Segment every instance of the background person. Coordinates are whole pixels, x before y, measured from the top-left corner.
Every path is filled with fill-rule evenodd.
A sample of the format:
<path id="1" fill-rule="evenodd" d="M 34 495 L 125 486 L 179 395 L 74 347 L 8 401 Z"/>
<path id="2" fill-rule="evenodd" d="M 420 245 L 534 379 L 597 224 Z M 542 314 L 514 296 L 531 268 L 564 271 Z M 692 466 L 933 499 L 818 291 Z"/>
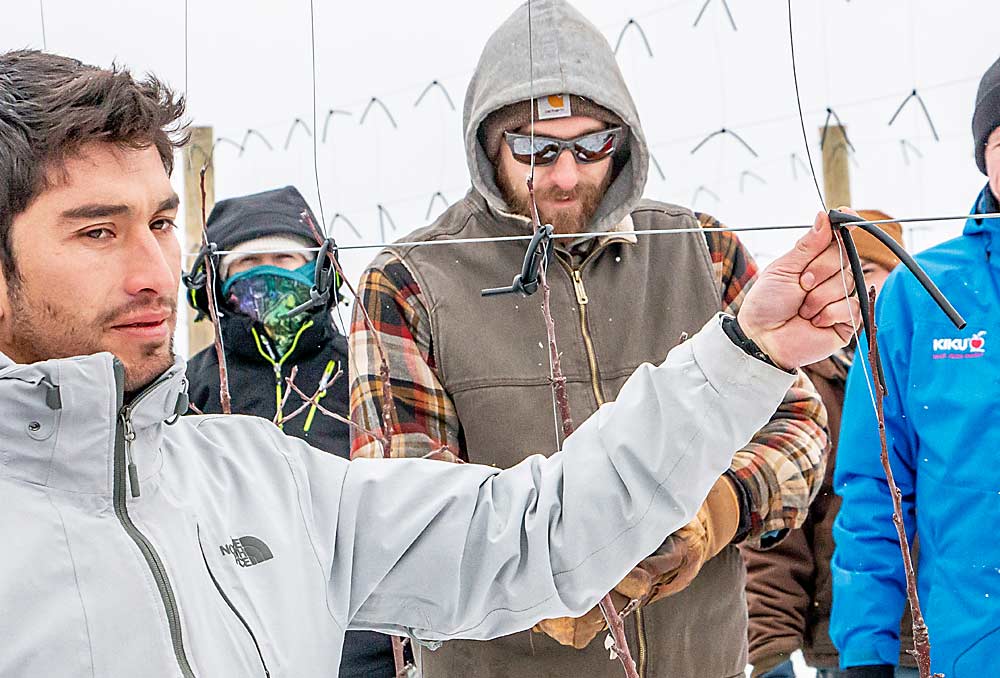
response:
<path id="1" fill-rule="evenodd" d="M 969 218 L 962 235 L 918 254 L 916 259 L 965 318 L 968 327 L 957 331 L 908 271 L 900 268 L 887 279 L 877 307 L 878 341 L 886 376 L 885 416 L 890 461 L 902 498 L 904 523 L 908 536 L 920 533 L 919 594 L 932 645 L 931 670 L 955 678 L 981 677 L 996 673 L 996 653 L 1000 645 L 1000 547 L 983 532 L 1000 514 L 1000 476 L 994 472 L 1000 436 L 995 414 L 1000 382 L 1000 354 L 993 343 L 1000 334 L 1000 254 L 1000 218 Z M 834 525 L 835 550 L 832 566 L 834 594 L 830 631 L 847 676 L 891 677 L 900 652 L 899 619 L 906 599 L 904 575 L 887 481 L 880 463 L 875 414 L 867 384 L 871 374 L 863 355 L 849 376 L 834 487 L 844 500 Z M 972 122 L 975 160 L 988 181 L 973 203 L 972 214 L 997 213 L 1000 189 L 1000 59 L 982 75 Z"/>
<path id="2" fill-rule="evenodd" d="M 830 567 L 834 549 L 833 526 L 841 501 L 834 491 L 833 481 L 846 380 L 856 349 L 853 343 L 825 360 L 803 368 L 821 396 L 828 414 L 831 445 L 822 487 L 810 506 L 808 515 L 801 528 L 792 530 L 785 540 L 769 549 L 743 547 L 747 569 L 747 597 L 749 613 L 750 662 L 754 667 L 753 676 L 763 678 L 794 678 L 795 674 L 790 657 L 796 651 L 801 650 L 808 665 L 817 668 L 817 678 L 842 678 L 838 655 L 829 635 L 833 588 Z M 900 262 L 895 255 L 872 235 L 860 229 L 852 231 L 867 285 L 880 290 L 889 274 Z M 916 678 L 916 662 L 904 649 L 912 646 L 911 619 L 907 610 L 900 625 L 902 644 L 896 678 Z M 903 245 L 902 226 L 896 222 L 879 226 Z M 890 216 L 878 210 L 859 210 L 859 215 L 868 220 L 888 220 Z"/>
<path id="3" fill-rule="evenodd" d="M 522 5 L 488 40 L 466 96 L 465 139 L 472 189 L 430 226 L 404 237 L 405 241 L 531 234 L 531 200 L 525 183 L 533 154 L 535 195 L 542 220 L 560 233 L 610 232 L 604 237 L 554 240 L 555 255 L 548 270 L 552 310 L 571 409 L 578 422 L 615 397 L 627 377 L 641 363 L 659 361 L 665 339 L 674 343 L 720 312 L 737 312 L 757 274 L 755 262 L 740 241 L 710 216 L 695 214 L 683 207 L 643 199 L 650 157 L 639 115 L 609 44 L 597 28 L 565 1 L 533 1 L 532 32 L 552 45 L 534 52 L 535 101 L 528 90 L 527 7 Z M 525 243 L 509 242 L 470 247 L 392 247 L 378 255 L 362 279 L 358 297 L 375 323 L 371 332 L 357 307 L 352 325 L 352 418 L 369 431 L 380 427 L 383 397 L 379 343 L 388 353 L 397 420 L 392 423 L 392 456 L 460 460 L 511 468 L 536 451 L 551 449 L 554 433 L 546 331 L 536 298 L 481 296 L 480 289 L 507 283 L 523 263 Z M 741 674 L 746 664 L 747 630 L 743 561 L 735 544 L 744 540 L 775 542 L 801 522 L 822 477 L 826 418 L 820 399 L 806 377 L 800 375 L 773 417 L 734 457 L 695 518 L 648 556 L 614 591 L 619 607 L 636 598 L 641 606 L 625 620 L 642 676 L 717 678 Z M 535 631 L 486 643 L 454 642 L 421 657 L 425 678 L 588 675 L 618 678 L 621 669 L 597 638 L 605 623 L 595 608 L 582 617 L 545 620 Z M 354 457 L 382 457 L 381 446 L 367 435 L 355 436 Z M 643 238 L 630 232 L 652 229 L 692 231 Z"/>

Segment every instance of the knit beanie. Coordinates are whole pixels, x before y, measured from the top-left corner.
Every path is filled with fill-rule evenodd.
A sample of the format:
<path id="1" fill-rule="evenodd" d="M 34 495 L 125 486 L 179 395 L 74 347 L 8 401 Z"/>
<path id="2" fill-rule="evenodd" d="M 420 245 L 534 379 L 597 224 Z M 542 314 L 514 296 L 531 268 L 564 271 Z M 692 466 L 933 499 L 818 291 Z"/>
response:
<path id="1" fill-rule="evenodd" d="M 975 154 L 977 165 L 983 174 L 987 173 L 985 161 L 985 145 L 992 132 L 1000 126 L 1000 58 L 985 72 L 982 78 L 978 90 L 972 124 L 972 128 L 975 145 Z"/>
<path id="2" fill-rule="evenodd" d="M 528 99 L 498 109 L 485 118 L 478 132 L 479 138 L 491 161 L 495 162 L 499 154 L 504 132 L 514 131 L 531 123 L 531 107 Z M 626 126 L 621 118 L 611 111 L 587 99 L 570 94 L 569 99 L 571 115 L 594 118 L 611 126 Z M 561 97 L 561 95 L 553 95 L 545 98 Z M 536 111 L 535 122 L 540 120 Z M 541 103 L 543 99 L 534 100 Z"/>
<path id="3" fill-rule="evenodd" d="M 855 243 L 859 256 L 863 260 L 868 260 L 876 263 L 891 271 L 901 262 L 888 248 L 873 236 L 859 227 L 851 231 L 851 235 Z M 902 226 L 897 222 L 876 225 L 901 245 L 905 247 L 902 231 Z M 873 221 L 887 220 L 893 218 L 883 212 L 876 210 L 859 210 L 858 214 L 866 220 Z"/>
<path id="4" fill-rule="evenodd" d="M 228 278 L 229 269 L 232 265 L 252 252 L 271 251 L 291 251 L 315 247 L 316 243 L 303 236 L 288 234 L 278 234 L 258 237 L 240 243 L 234 246 L 221 259 L 219 267 L 219 278 L 224 281 Z M 316 255 L 312 252 L 302 252 L 307 261 L 311 261 Z"/>

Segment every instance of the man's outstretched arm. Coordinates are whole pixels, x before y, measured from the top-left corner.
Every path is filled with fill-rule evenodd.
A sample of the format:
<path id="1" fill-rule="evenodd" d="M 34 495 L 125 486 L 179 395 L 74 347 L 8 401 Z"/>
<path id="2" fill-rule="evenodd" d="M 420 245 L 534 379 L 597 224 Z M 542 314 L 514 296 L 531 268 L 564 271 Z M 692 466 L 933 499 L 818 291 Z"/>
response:
<path id="1" fill-rule="evenodd" d="M 775 262 L 747 298 L 739 318 L 746 335 L 766 351 L 777 368 L 736 347 L 717 318 L 690 341 L 673 350 L 661 367 L 644 365 L 627 381 L 617 400 L 604 406 L 567 439 L 563 451 L 548 458 L 535 456 L 506 471 L 472 465 L 454 465 L 413 460 L 360 460 L 335 468 L 313 455 L 302 455 L 306 519 L 313 523 L 317 555 L 330 572 L 331 601 L 339 601 L 337 613 L 351 627 L 400 632 L 407 629 L 424 639 L 489 638 L 527 628 L 541 618 L 580 614 L 588 609 L 665 536 L 690 520 L 715 480 L 729 465 L 732 456 L 768 419 L 795 377 L 785 369 L 822 358 L 846 342 L 856 302 L 844 303 L 844 292 L 824 283 L 839 270 L 838 254 L 824 216 L 793 252 Z M 338 477 L 343 482 L 339 500 L 329 488 Z"/>

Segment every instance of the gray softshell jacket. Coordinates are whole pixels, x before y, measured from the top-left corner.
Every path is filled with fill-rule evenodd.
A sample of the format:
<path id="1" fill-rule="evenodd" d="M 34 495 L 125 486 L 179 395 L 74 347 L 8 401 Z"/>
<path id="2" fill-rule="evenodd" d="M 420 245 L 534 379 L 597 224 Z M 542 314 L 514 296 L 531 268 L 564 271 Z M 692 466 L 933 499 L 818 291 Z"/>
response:
<path id="1" fill-rule="evenodd" d="M 26 365 L 0 362 L 0 545 L 0 677 L 34 677 L 331 676 L 337 670 L 345 628 L 408 634 L 429 641 L 457 638 L 485 639 L 526 629 L 542 618 L 582 614 L 670 533 L 690 520 L 730 458 L 769 419 L 794 377 L 746 355 L 731 343 L 715 318 L 698 335 L 673 350 L 662 366 L 642 365 L 625 385 L 617 401 L 605 405 L 566 440 L 563 451 L 548 458 L 535 455 L 510 470 L 409 459 L 346 461 L 291 438 L 263 419 L 241 416 L 176 417 L 186 405 L 181 361 L 124 407 L 122 366 L 107 353 Z"/>

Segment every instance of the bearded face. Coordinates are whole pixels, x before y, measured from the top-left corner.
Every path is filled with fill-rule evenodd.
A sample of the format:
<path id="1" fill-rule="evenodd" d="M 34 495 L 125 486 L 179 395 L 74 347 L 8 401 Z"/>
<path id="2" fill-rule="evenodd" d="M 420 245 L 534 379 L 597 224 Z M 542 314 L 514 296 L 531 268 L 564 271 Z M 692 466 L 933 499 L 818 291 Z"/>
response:
<path id="1" fill-rule="evenodd" d="M 564 151 L 553 164 L 534 167 L 534 191 L 541 221 L 552 225 L 556 233 L 578 233 L 586 230 L 598 208 L 611 181 L 612 158 L 608 157 L 599 162 L 587 164 L 577 162 L 572 153 Z M 497 182 L 507 204 L 515 213 L 531 218 L 531 201 L 525 179 L 530 174 L 530 165 L 516 161 L 508 146 L 501 143 L 497 171 Z M 534 134 L 564 139 L 571 139 L 606 128 L 606 124 L 596 119 L 580 116 L 535 122 Z M 521 128 L 518 133 L 529 134 L 530 128 Z"/>

